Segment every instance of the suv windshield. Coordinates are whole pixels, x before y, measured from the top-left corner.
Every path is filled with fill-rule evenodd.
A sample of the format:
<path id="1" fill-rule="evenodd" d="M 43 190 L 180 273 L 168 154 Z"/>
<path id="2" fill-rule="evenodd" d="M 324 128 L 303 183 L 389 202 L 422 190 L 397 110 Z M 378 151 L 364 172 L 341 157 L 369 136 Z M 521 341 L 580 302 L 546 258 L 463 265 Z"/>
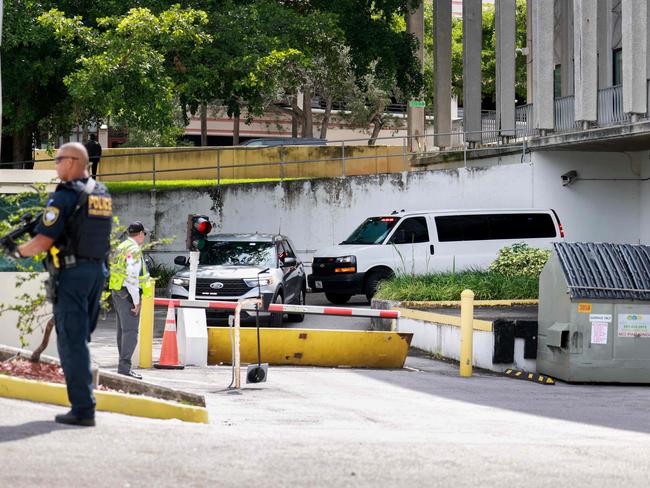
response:
<path id="1" fill-rule="evenodd" d="M 274 244 L 270 242 L 248 241 L 211 241 L 207 240 L 206 247 L 200 252 L 199 264 L 206 265 L 247 266 L 275 267 L 275 260 L 276 256 Z"/>
<path id="2" fill-rule="evenodd" d="M 400 219 L 399 217 L 373 217 L 367 219 L 344 241 L 340 244 L 381 244 L 394 226 L 395 226 Z"/>

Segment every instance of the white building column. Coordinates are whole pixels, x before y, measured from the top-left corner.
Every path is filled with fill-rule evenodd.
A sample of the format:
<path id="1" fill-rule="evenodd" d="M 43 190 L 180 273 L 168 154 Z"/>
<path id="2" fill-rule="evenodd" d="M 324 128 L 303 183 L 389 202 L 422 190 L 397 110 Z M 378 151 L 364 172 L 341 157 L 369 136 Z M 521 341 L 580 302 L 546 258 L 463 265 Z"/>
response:
<path id="1" fill-rule="evenodd" d="M 527 86 L 526 103 L 529 104 L 533 103 L 533 65 L 532 67 L 533 59 L 533 19 L 532 15 L 533 7 L 533 0 L 526 0 L 526 29 L 527 35 L 526 50 L 527 48 L 526 61 Z"/>
<path id="2" fill-rule="evenodd" d="M 647 43 L 647 0 L 624 0 L 622 4 L 622 72 L 623 108 L 624 112 L 632 114 L 645 114 L 647 110 L 647 70 L 646 65 Z"/>
<path id="3" fill-rule="evenodd" d="M 553 76 L 554 66 L 553 61 L 554 39 L 554 0 L 538 0 L 532 3 L 533 11 L 533 38 L 535 55 L 533 57 L 533 109 L 534 129 L 554 129 L 554 81 Z"/>
<path id="4" fill-rule="evenodd" d="M 464 130 L 466 134 L 466 141 L 473 143 L 481 141 L 481 82 L 482 20 L 482 2 L 478 0 L 462 2 L 463 16 L 463 110 Z"/>
<path id="5" fill-rule="evenodd" d="M 561 41 L 560 39 L 561 52 L 560 50 L 561 92 L 561 96 L 568 96 L 574 94 L 574 37 L 573 14 L 573 0 L 561 0 L 560 5 L 560 20 L 561 24 L 560 29 Z"/>
<path id="6" fill-rule="evenodd" d="M 496 106 L 497 126 L 502 137 L 515 136 L 515 44 L 516 26 L 515 19 L 516 7 L 515 0 L 496 0 L 495 20 L 496 40 Z"/>
<path id="7" fill-rule="evenodd" d="M 591 122 L 597 120 L 598 70 L 597 45 L 597 0 L 574 0 L 574 47 L 575 99 L 575 121 Z"/>
<path id="8" fill-rule="evenodd" d="M 409 147 L 411 152 L 422 151 L 426 149 L 424 144 L 425 124 L 425 107 L 412 107 L 410 102 L 407 107 L 407 133 L 409 137 Z M 422 72 L 424 65 L 424 0 L 422 0 L 418 8 L 406 16 L 407 24 L 407 31 L 415 36 L 418 42 L 417 56 L 419 60 Z"/>
<path id="9" fill-rule="evenodd" d="M 451 66 L 452 0 L 433 0 L 434 23 L 433 27 L 434 61 L 433 65 L 434 75 L 434 132 L 445 135 L 435 137 L 434 144 L 442 149 L 451 146 L 451 138 L 450 134 L 452 130 L 451 107 L 451 83 L 452 75 Z"/>
<path id="10" fill-rule="evenodd" d="M 597 30 L 598 84 L 598 88 L 601 89 L 612 86 L 613 82 L 613 75 L 612 36 L 612 9 L 611 0 L 597 0 Z"/>

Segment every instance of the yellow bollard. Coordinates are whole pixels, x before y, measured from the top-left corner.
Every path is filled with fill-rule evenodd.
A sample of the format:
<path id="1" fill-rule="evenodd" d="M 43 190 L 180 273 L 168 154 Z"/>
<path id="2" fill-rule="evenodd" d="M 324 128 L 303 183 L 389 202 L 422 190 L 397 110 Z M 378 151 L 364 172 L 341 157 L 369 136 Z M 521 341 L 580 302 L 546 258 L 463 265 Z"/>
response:
<path id="1" fill-rule="evenodd" d="M 140 368 L 152 368 L 152 356 L 153 334 L 154 304 L 154 297 L 143 297 L 141 299 L 141 308 L 139 326 L 139 358 Z"/>
<path id="2" fill-rule="evenodd" d="M 460 376 L 465 377 L 470 377 L 472 373 L 473 341 L 473 324 L 474 292 L 470 290 L 464 290 L 461 294 L 461 337 L 460 360 Z"/>

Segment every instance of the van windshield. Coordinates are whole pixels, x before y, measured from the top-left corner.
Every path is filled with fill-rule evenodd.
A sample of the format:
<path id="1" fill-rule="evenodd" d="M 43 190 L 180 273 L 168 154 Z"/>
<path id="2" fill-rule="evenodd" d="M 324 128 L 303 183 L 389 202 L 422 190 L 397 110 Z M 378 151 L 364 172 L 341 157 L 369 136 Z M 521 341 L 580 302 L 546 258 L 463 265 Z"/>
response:
<path id="1" fill-rule="evenodd" d="M 345 240 L 340 244 L 381 244 L 400 219 L 399 217 L 373 217 L 367 219 Z"/>
<path id="2" fill-rule="evenodd" d="M 276 267 L 275 259 L 274 244 L 270 242 L 248 241 L 211 241 L 207 240 L 205 248 L 200 252 L 199 264 L 204 265 L 245 266 Z"/>

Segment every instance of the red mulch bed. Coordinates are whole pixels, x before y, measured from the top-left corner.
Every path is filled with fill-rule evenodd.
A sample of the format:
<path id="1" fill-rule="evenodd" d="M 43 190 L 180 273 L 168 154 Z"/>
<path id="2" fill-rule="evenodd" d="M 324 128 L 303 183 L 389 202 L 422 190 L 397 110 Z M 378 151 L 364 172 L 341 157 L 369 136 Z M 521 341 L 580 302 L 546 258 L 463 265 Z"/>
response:
<path id="1" fill-rule="evenodd" d="M 66 383 L 62 369 L 59 365 L 43 363 L 39 362 L 35 363 L 25 359 L 19 358 L 14 358 L 6 361 L 0 362 L 0 374 L 3 374 L 35 380 L 53 383 Z M 124 393 L 122 390 L 115 390 L 100 384 L 96 389 L 102 391 L 110 391 Z"/>
<path id="2" fill-rule="evenodd" d="M 20 358 L 14 358 L 0 363 L 0 374 L 7 374 L 11 376 L 15 376 L 22 377 L 34 380 L 57 383 L 65 383 L 63 371 L 59 365 L 42 363 L 34 363 L 28 360 Z"/>

